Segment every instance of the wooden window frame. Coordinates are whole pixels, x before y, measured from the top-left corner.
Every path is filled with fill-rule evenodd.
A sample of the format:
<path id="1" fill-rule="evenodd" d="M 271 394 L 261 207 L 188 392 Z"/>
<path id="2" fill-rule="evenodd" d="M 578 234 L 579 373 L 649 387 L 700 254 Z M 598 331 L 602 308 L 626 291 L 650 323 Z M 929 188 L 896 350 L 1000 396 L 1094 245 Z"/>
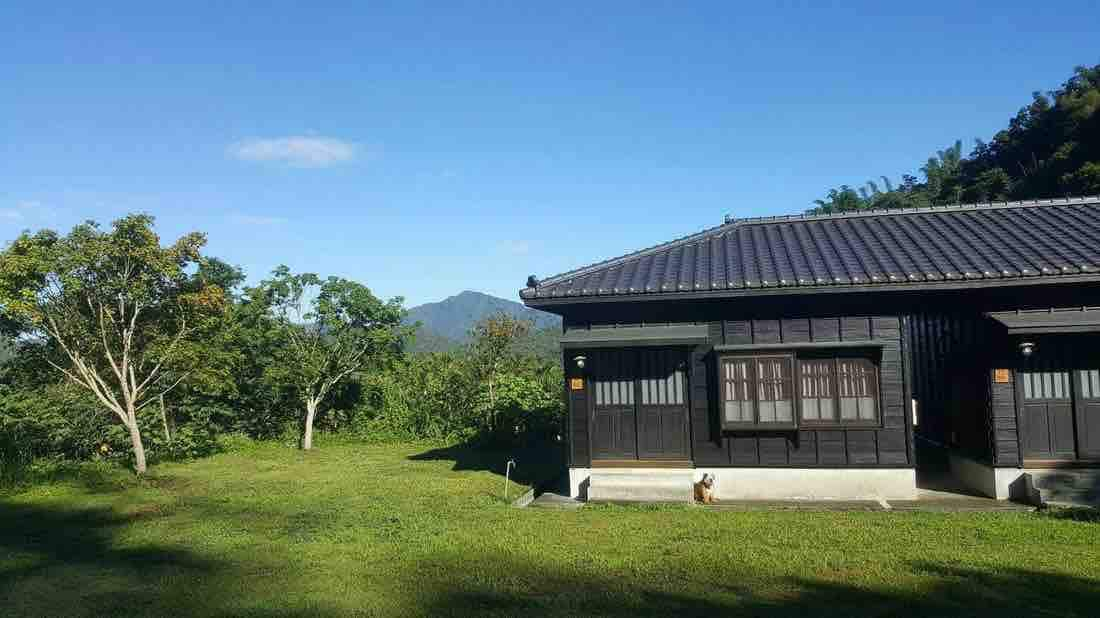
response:
<path id="1" fill-rule="evenodd" d="M 797 360 L 793 353 L 780 353 L 770 352 L 755 354 L 750 353 L 728 354 L 720 354 L 717 358 L 720 424 L 723 430 L 734 431 L 754 430 L 759 431 L 780 431 L 797 429 L 800 413 L 797 398 Z M 757 360 L 778 360 L 786 361 L 789 372 L 789 379 L 791 414 L 791 421 L 760 421 L 759 378 L 757 370 Z M 748 361 L 750 369 L 748 379 L 751 396 L 753 422 L 742 421 L 728 422 L 725 415 L 726 391 L 725 365 L 727 361 Z"/>
<path id="2" fill-rule="evenodd" d="M 866 355 L 837 353 L 826 354 L 797 358 L 796 375 L 799 424 L 806 427 L 821 428 L 880 428 L 882 424 L 882 407 L 880 381 L 881 377 L 880 364 L 873 358 Z M 871 390 L 870 397 L 874 407 L 873 419 L 844 419 L 842 415 L 840 388 L 840 363 L 845 361 L 855 361 L 864 362 L 871 373 L 869 384 Z M 814 362 L 828 361 L 831 365 L 829 380 L 834 417 L 830 419 L 806 419 L 803 414 L 804 408 L 801 388 L 803 362 Z"/>
<path id="3" fill-rule="evenodd" d="M 794 352 L 775 352 L 757 353 L 747 352 L 717 354 L 718 400 L 720 424 L 723 431 L 785 431 L 802 429 L 877 429 L 883 426 L 883 410 L 881 390 L 881 364 L 873 355 L 838 350 L 822 350 L 815 354 L 803 356 Z M 790 401 L 792 405 L 791 421 L 761 422 L 756 360 L 781 359 L 787 362 L 791 377 L 790 386 Z M 871 375 L 867 383 L 871 390 L 869 397 L 874 407 L 872 419 L 844 419 L 842 415 L 840 388 L 840 363 L 846 361 L 864 362 Z M 804 407 L 802 393 L 802 368 L 805 361 L 819 362 L 828 361 L 832 367 L 828 377 L 834 417 L 829 419 L 805 419 L 803 413 Z M 725 409 L 727 386 L 725 367 L 726 361 L 745 361 L 749 363 L 748 386 L 751 396 L 753 422 L 731 422 L 726 420 Z"/>

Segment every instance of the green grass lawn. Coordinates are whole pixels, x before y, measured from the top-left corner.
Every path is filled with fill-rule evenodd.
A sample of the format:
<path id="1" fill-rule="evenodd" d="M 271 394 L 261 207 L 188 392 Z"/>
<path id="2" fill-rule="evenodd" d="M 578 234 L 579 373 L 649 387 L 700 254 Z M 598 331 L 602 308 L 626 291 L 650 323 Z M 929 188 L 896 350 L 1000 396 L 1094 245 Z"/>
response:
<path id="1" fill-rule="evenodd" d="M 1100 523 L 1028 513 L 950 514 L 767 512 L 729 512 L 690 507 L 593 507 L 567 512 L 512 508 L 503 500 L 502 453 L 483 455 L 462 449 L 326 443 L 323 438 L 317 451 L 306 454 L 278 444 L 257 444 L 192 463 L 156 465 L 141 482 L 118 469 L 88 467 L 78 474 L 0 496 L 0 612 L 4 615 L 408 615 L 606 615 L 887 616 L 966 615 L 1095 616 L 1100 614 Z M 537 466 L 518 455 L 520 473 L 535 474 Z M 526 488 L 513 483 L 512 498 Z"/>

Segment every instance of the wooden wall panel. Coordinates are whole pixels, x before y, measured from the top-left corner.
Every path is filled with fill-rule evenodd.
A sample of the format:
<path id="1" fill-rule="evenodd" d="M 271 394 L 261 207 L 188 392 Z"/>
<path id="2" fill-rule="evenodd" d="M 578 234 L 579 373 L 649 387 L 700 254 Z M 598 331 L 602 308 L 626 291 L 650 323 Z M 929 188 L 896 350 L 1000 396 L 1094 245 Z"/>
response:
<path id="1" fill-rule="evenodd" d="M 998 465 L 1016 465 L 1021 464 L 1017 420 L 1015 394 L 1015 377 L 1014 372 L 1010 372 L 1008 384 L 999 384 L 994 381 L 992 368 L 988 370 L 989 398 L 993 447 L 993 461 Z"/>
<path id="2" fill-rule="evenodd" d="M 920 420 L 917 432 L 934 444 L 947 445 L 976 460 L 991 463 L 999 460 L 1004 449 L 997 446 L 999 440 L 995 438 L 998 409 L 1015 419 L 1015 407 L 1010 384 L 1007 390 L 992 388 L 991 364 L 1004 343 L 1004 337 L 993 330 L 990 321 L 975 312 L 971 314 L 919 314 L 912 316 L 909 342 L 913 349 L 913 397 L 919 402 Z M 1015 446 L 1015 436 L 1010 440 Z"/>
<path id="3" fill-rule="evenodd" d="M 883 427 L 868 429 L 803 429 L 799 431 L 783 432 L 724 434 L 721 439 L 728 445 L 729 465 L 740 467 L 780 467 L 909 466 L 912 460 L 906 413 L 907 380 L 903 361 L 902 320 L 897 316 L 874 316 L 868 317 L 756 319 L 752 320 L 728 320 L 721 322 L 722 339 L 713 343 L 740 344 L 767 344 L 877 340 L 886 340 L 880 363 L 880 408 Z M 710 448 L 701 443 L 703 433 L 696 440 L 697 449 Z M 718 394 L 715 388 L 710 394 L 717 401 Z M 711 412 L 717 420 L 716 404 Z"/>
<path id="4" fill-rule="evenodd" d="M 904 467 L 912 465 L 911 439 L 908 433 L 906 394 L 908 390 L 901 318 L 897 316 L 790 317 L 778 315 L 773 319 L 751 319 L 739 316 L 706 322 L 711 344 L 769 344 L 882 340 L 886 342 L 880 361 L 880 403 L 881 427 L 853 429 L 835 428 L 763 433 L 749 432 L 730 433 L 721 431 L 716 358 L 707 345 L 692 351 L 690 373 L 690 408 L 692 457 L 697 466 L 772 467 L 818 467 L 875 466 Z M 588 465 L 587 400 L 575 394 L 570 394 L 570 410 L 573 466 Z"/>

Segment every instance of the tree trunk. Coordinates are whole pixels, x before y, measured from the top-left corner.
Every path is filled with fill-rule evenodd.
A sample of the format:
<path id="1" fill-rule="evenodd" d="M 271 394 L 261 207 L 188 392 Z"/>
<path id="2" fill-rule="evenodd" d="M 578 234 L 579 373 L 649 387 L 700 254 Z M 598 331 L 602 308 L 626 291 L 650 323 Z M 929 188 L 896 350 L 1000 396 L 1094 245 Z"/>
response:
<path id="1" fill-rule="evenodd" d="M 169 428 L 169 426 L 166 415 L 166 409 L 164 400 L 164 396 L 162 393 L 159 397 L 159 402 L 162 419 L 163 427 L 166 441 L 171 442 L 171 438 Z"/>
<path id="2" fill-rule="evenodd" d="M 146 457 L 142 440 L 136 419 L 133 414 L 131 416 L 128 426 L 130 434 L 135 460 L 135 472 L 139 475 L 146 473 Z"/>
<path id="3" fill-rule="evenodd" d="M 305 421 L 302 443 L 302 450 L 310 450 L 312 446 L 313 426 L 317 408 L 317 402 L 310 400 L 306 402 L 307 408 L 307 413 Z"/>
<path id="4" fill-rule="evenodd" d="M 488 422 L 490 433 L 495 432 L 496 416 L 495 399 L 493 374 L 491 372 L 488 382 L 490 397 L 490 406 Z"/>

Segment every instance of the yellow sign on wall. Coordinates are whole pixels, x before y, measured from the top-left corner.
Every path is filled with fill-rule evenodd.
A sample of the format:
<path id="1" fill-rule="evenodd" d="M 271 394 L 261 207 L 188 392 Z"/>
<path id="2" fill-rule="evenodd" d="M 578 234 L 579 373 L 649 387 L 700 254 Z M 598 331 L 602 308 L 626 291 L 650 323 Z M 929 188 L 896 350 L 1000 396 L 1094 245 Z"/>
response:
<path id="1" fill-rule="evenodd" d="M 1001 384 L 1006 384 L 1010 382 L 1010 369 L 994 369 L 994 383 Z"/>
<path id="2" fill-rule="evenodd" d="M 579 391 L 584 389 L 584 382 L 583 378 L 570 378 L 570 389 L 574 391 Z"/>

